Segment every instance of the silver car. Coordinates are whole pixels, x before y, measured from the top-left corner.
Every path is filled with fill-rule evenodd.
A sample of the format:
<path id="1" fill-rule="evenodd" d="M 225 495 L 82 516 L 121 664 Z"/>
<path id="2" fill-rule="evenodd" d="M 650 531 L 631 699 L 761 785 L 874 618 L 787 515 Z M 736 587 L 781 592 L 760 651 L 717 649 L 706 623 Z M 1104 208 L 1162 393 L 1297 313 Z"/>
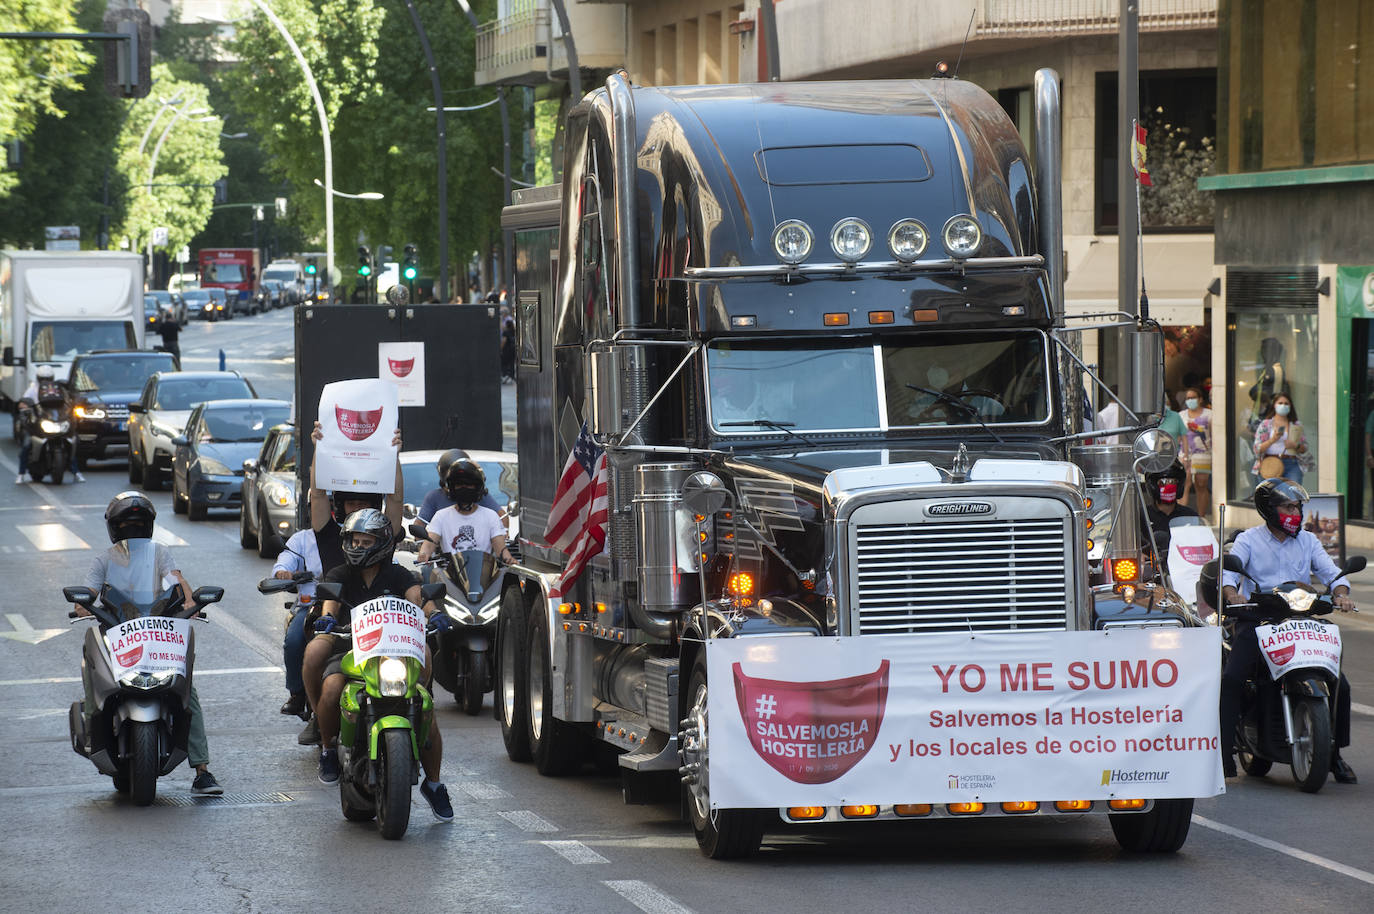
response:
<path id="1" fill-rule="evenodd" d="M 243 548 L 256 548 L 260 557 L 273 558 L 281 552 L 285 542 L 296 530 L 296 511 L 298 499 L 296 471 L 298 448 L 294 424 L 286 423 L 272 427 L 262 445 L 258 457 L 243 461 L 244 474 L 241 484 L 240 542 Z"/>

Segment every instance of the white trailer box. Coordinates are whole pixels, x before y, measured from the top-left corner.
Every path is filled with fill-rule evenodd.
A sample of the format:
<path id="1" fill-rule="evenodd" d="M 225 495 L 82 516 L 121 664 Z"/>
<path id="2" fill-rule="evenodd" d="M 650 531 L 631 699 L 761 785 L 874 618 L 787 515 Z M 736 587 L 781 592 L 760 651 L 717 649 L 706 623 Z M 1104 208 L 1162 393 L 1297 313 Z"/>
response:
<path id="1" fill-rule="evenodd" d="M 142 256 L 131 252 L 0 251 L 0 346 L 4 349 L 0 374 L 0 402 L 11 408 L 27 387 L 38 364 L 51 364 L 58 378 L 65 379 L 75 355 L 99 349 L 143 348 L 145 335 L 142 307 L 144 272 Z"/>

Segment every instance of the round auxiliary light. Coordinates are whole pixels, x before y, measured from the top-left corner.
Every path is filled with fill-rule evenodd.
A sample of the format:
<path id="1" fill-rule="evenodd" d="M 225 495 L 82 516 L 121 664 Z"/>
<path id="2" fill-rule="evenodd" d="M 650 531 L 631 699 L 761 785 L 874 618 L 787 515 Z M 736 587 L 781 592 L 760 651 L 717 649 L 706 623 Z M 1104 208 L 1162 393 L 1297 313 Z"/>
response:
<path id="1" fill-rule="evenodd" d="M 852 217 L 839 220 L 832 229 L 830 240 L 833 252 L 845 263 L 856 263 L 869 251 L 872 241 L 872 233 L 867 223 L 857 218 Z"/>
<path id="2" fill-rule="evenodd" d="M 914 219 L 903 219 L 894 224 L 888 234 L 889 248 L 895 259 L 904 263 L 913 262 L 921 256 L 928 244 L 928 233 L 923 224 Z"/>
<path id="3" fill-rule="evenodd" d="M 981 229 L 977 221 L 971 215 L 957 215 L 950 218 L 943 227 L 942 236 L 945 249 L 951 257 L 961 260 L 973 256 L 981 246 L 982 236 Z"/>
<path id="4" fill-rule="evenodd" d="M 807 225 L 799 220 L 788 220 L 779 224 L 775 229 L 772 237 L 773 247 L 778 258 L 785 263 L 797 265 L 809 256 L 813 245 L 813 233 Z"/>

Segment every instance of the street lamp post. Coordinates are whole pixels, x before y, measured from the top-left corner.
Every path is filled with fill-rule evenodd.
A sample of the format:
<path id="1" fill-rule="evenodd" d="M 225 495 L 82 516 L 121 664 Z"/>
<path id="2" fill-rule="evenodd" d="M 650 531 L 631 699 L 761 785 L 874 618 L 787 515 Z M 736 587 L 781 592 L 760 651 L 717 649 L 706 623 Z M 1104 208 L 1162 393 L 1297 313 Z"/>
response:
<path id="1" fill-rule="evenodd" d="M 343 192 L 336 189 L 331 189 L 333 195 L 336 196 L 350 199 L 371 200 L 381 200 L 385 198 L 384 194 L 377 192 L 363 192 L 355 194 Z M 318 186 L 323 187 L 324 185 L 317 178 L 313 181 Z"/>
<path id="2" fill-rule="evenodd" d="M 200 108 L 188 111 L 178 108 L 168 122 L 154 147 L 150 163 L 147 182 L 149 195 L 152 195 L 153 180 L 157 162 L 161 150 L 172 129 L 179 119 L 184 119 L 192 115 L 205 113 L 208 109 Z M 155 275 L 153 232 L 150 227 L 149 233 L 147 251 L 149 271 Z M 209 122 L 219 119 L 212 115 L 193 119 L 198 122 Z M 157 284 L 155 280 L 151 285 L 155 288 Z"/>

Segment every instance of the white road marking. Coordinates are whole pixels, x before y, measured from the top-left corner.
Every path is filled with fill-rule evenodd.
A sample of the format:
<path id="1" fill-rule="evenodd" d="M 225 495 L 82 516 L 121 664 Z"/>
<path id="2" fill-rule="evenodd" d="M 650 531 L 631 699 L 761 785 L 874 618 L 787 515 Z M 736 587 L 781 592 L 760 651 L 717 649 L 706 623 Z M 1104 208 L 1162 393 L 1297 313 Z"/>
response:
<path id="1" fill-rule="evenodd" d="M 198 669 L 194 670 L 194 677 L 213 675 L 228 675 L 258 673 L 273 673 L 280 674 L 284 673 L 284 668 L 279 666 L 267 666 L 263 667 L 251 667 L 204 670 Z M 9 680 L 0 680 L 0 687 L 9 686 L 76 683 L 81 681 L 79 677 L 52 677 L 44 678 Z"/>
<path id="2" fill-rule="evenodd" d="M 69 713 L 69 708 L 59 708 L 57 709 L 35 709 L 27 713 L 23 710 L 11 715 L 10 719 L 18 721 L 23 721 L 36 719 L 44 717 L 61 715 Z"/>
<path id="3" fill-rule="evenodd" d="M 1192 815 L 1192 822 L 1202 826 L 1256 845 L 1332 871 L 1374 886 L 1374 874 L 1283 844 L 1243 830 L 1214 821 L 1198 815 Z"/>
<path id="4" fill-rule="evenodd" d="M 540 842 L 553 850 L 570 863 L 577 865 L 600 864 L 609 864 L 609 860 L 595 851 L 578 841 L 572 840 L 563 840 L 559 841 L 546 841 Z"/>
<path id="5" fill-rule="evenodd" d="M 1353 712 L 1369 716 L 1374 716 L 1374 706 L 1352 702 L 1351 708 Z"/>
<path id="6" fill-rule="evenodd" d="M 155 528 L 152 539 L 156 543 L 171 547 L 174 546 L 187 546 L 189 543 L 165 527 L 159 526 Z"/>
<path id="7" fill-rule="evenodd" d="M 62 634 L 70 629 L 51 629 L 35 630 L 22 614 L 14 613 L 7 613 L 6 618 L 15 631 L 9 632 L 0 632 L 0 636 L 13 640 L 21 641 L 32 644 L 36 644 Z"/>
<path id="8" fill-rule="evenodd" d="M 35 548 L 41 552 L 76 550 L 88 550 L 92 547 L 61 523 L 47 523 L 35 525 L 18 525 L 17 529 L 34 544 Z"/>
<path id="9" fill-rule="evenodd" d="M 527 810 L 517 810 L 513 811 L 498 811 L 499 815 L 520 829 L 527 832 L 547 833 L 558 832 L 558 827 L 532 812 Z"/>
<path id="10" fill-rule="evenodd" d="M 474 782 L 459 782 L 457 787 L 472 798 L 478 800 L 500 799 L 510 797 L 509 793 L 502 789 L 493 785 L 478 781 Z"/>
<path id="11" fill-rule="evenodd" d="M 647 914 L 693 914 L 692 910 L 683 906 L 648 883 L 638 880 L 609 880 L 602 883 Z"/>

